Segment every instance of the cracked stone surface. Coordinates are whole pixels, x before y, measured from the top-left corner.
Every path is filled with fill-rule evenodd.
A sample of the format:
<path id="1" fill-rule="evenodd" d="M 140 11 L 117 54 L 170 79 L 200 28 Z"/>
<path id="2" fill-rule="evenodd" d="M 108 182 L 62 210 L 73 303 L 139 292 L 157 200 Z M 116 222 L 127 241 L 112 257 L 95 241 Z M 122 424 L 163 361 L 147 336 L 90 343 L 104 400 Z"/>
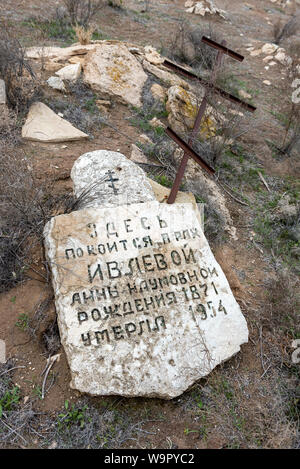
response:
<path id="1" fill-rule="evenodd" d="M 113 187 L 108 187 L 103 207 L 95 206 L 52 218 L 44 228 L 46 254 L 51 266 L 60 334 L 71 371 L 71 388 L 94 395 L 114 395 L 155 397 L 170 399 L 181 394 L 200 378 L 209 374 L 214 367 L 236 354 L 248 339 L 248 330 L 246 321 L 232 293 L 226 277 L 216 260 L 201 229 L 199 212 L 192 203 L 178 203 L 171 205 L 152 200 L 117 206 L 108 200 L 115 196 Z M 120 188 L 133 191 L 138 184 L 130 178 L 113 182 Z M 109 152 L 103 152 L 98 167 L 93 174 L 99 174 L 102 160 L 105 171 Z M 84 168 L 79 169 L 80 157 L 75 164 L 77 185 L 79 174 L 84 178 Z"/>

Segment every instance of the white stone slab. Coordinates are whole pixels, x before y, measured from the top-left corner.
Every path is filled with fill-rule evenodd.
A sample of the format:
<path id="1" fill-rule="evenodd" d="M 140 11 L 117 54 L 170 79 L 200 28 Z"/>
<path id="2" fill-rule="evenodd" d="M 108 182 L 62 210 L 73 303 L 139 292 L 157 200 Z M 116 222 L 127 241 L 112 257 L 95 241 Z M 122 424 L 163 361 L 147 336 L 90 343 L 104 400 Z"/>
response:
<path id="1" fill-rule="evenodd" d="M 71 388 L 94 395 L 147 396 L 170 399 L 178 396 L 200 378 L 206 375 L 217 365 L 233 356 L 248 339 L 248 331 L 245 319 L 231 291 L 225 276 L 215 259 L 200 226 L 197 210 L 190 204 L 161 204 L 156 201 L 111 208 L 90 208 L 53 218 L 45 227 L 45 248 L 52 270 L 59 329 L 72 375 Z"/>
<path id="2" fill-rule="evenodd" d="M 115 207 L 115 206 L 155 200 L 155 196 L 152 188 L 143 170 L 128 159 L 122 153 L 103 150 L 97 150 L 83 155 L 76 160 L 71 171 L 71 176 L 74 186 L 74 193 L 76 198 L 81 200 L 79 206 L 80 208 L 97 207 Z"/>
<path id="3" fill-rule="evenodd" d="M 44 104 L 40 102 L 31 104 L 26 121 L 22 128 L 22 137 L 27 140 L 38 141 L 46 143 L 50 143 L 81 140 L 88 138 L 88 135 L 77 129 L 70 123 L 64 119 L 63 119 Z"/>

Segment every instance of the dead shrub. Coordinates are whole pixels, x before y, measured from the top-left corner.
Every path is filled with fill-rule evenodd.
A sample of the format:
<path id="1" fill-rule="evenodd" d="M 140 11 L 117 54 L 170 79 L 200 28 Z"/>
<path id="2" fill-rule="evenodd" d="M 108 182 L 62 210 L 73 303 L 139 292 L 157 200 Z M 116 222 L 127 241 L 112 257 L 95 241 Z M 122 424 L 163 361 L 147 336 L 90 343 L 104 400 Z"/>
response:
<path id="1" fill-rule="evenodd" d="M 13 29 L 3 22 L 0 25 L 0 76 L 5 81 L 8 104 L 19 111 L 26 109 L 34 98 L 38 93 L 40 89 L 40 85 L 34 72 L 28 61 L 25 59 L 25 51 L 16 37 Z"/>
<path id="2" fill-rule="evenodd" d="M 91 43 L 92 36 L 96 29 L 95 26 L 90 26 L 86 28 L 85 27 L 80 25 L 76 25 L 74 29 L 75 29 L 76 36 L 81 45 L 86 45 Z"/>
<path id="3" fill-rule="evenodd" d="M 104 0 L 63 0 L 63 3 L 67 11 L 70 21 L 73 26 L 80 25 L 86 27 L 88 26 L 91 20 L 100 9 L 102 9 L 104 5 Z"/>
<path id="4" fill-rule="evenodd" d="M 33 252 L 41 253 L 43 249 L 43 231 L 45 223 L 55 214 L 67 212 L 72 210 L 74 201 L 72 196 L 65 195 L 58 197 L 52 194 L 52 189 L 36 180 L 29 157 L 18 148 L 0 141 L 0 165 L 1 169 L 0 176 L 0 292 L 7 291 L 28 276 L 30 271 L 34 271 L 44 283 L 48 281 L 48 270 L 44 273 L 33 266 L 32 259 Z M 47 268 L 47 263 L 43 262 L 43 266 Z"/>
<path id="5" fill-rule="evenodd" d="M 172 36 L 172 40 L 170 44 L 163 52 L 171 59 L 191 66 L 197 73 L 201 71 L 210 70 L 214 64 L 217 53 L 216 50 L 210 47 L 201 41 L 202 36 L 206 36 L 217 42 L 220 42 L 220 36 L 212 29 L 211 25 L 205 29 L 199 26 L 195 27 L 191 26 L 189 22 L 183 19 L 178 25 L 176 30 Z"/>

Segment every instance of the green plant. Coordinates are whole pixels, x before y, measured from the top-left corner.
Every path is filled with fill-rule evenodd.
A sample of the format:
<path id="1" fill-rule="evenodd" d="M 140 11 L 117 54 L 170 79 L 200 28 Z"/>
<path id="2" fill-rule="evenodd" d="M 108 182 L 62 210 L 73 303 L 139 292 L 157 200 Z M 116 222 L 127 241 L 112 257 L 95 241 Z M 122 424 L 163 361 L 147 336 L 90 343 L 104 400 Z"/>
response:
<path id="1" fill-rule="evenodd" d="M 163 186 L 169 188 L 171 188 L 173 184 L 171 180 L 169 179 L 164 175 L 160 175 L 155 177 L 156 182 L 157 182 Z"/>
<path id="2" fill-rule="evenodd" d="M 41 400 L 42 400 L 42 389 L 40 385 L 34 385 L 33 392 L 33 394 Z"/>
<path id="3" fill-rule="evenodd" d="M 29 318 L 27 314 L 23 313 L 18 316 L 18 321 L 15 323 L 16 327 L 17 327 L 23 331 L 24 331 L 28 328 L 29 322 Z"/>
<path id="4" fill-rule="evenodd" d="M 0 419 L 2 416 L 4 411 L 10 411 L 19 403 L 20 397 L 20 389 L 18 386 L 14 386 L 9 390 L 6 391 L 2 397 L 0 397 Z"/>
<path id="5" fill-rule="evenodd" d="M 80 427 L 80 428 L 84 428 L 85 424 L 85 417 L 86 419 L 85 413 L 89 406 L 85 405 L 81 408 L 76 408 L 74 403 L 70 406 L 68 399 L 65 402 L 65 408 L 67 412 L 59 414 L 59 416 L 58 425 L 59 429 L 63 429 L 64 427 L 69 428 L 73 425 L 76 425 Z"/>
<path id="6" fill-rule="evenodd" d="M 185 428 L 184 430 L 184 434 L 187 435 L 191 434 L 192 433 L 199 433 L 199 430 L 190 430 L 189 428 Z"/>

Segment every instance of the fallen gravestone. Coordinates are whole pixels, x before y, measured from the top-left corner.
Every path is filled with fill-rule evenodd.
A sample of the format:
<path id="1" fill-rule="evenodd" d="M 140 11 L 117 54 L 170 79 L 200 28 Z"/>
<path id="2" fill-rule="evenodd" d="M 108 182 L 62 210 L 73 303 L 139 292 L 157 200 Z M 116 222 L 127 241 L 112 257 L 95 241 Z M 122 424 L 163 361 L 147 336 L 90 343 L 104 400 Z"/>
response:
<path id="1" fill-rule="evenodd" d="M 71 174 L 77 188 L 79 175 L 84 182 L 77 195 L 82 196 L 82 190 L 86 192 L 90 174 L 99 174 L 98 187 L 105 185 L 105 191 L 93 193 L 93 204 L 77 211 L 52 218 L 45 228 L 45 244 L 47 257 L 51 266 L 60 334 L 72 374 L 71 388 L 94 395 L 146 396 L 170 399 L 179 395 L 200 378 L 206 375 L 217 365 L 233 356 L 248 339 L 247 325 L 224 274 L 215 259 L 201 229 L 199 213 L 191 203 L 168 205 L 154 200 L 152 188 L 148 187 L 141 175 L 142 170 L 119 153 L 109 152 L 94 152 L 82 156 L 75 164 Z M 130 170 L 123 179 L 118 172 L 127 171 L 129 164 Z M 124 193 L 127 203 L 119 205 Z M 137 187 L 141 192 L 137 201 L 136 196 Z"/>

